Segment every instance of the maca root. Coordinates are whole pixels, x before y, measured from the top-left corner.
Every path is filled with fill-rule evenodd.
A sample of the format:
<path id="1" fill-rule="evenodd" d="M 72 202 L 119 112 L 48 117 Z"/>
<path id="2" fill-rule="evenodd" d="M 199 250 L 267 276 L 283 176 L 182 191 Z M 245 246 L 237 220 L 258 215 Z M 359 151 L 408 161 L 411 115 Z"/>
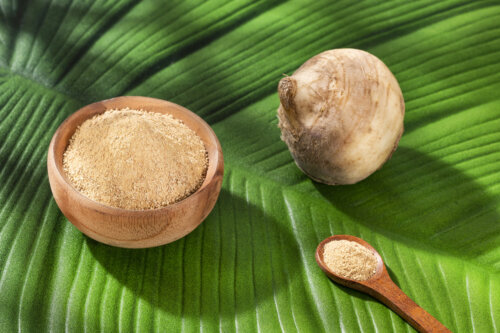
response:
<path id="1" fill-rule="evenodd" d="M 376 57 L 364 51 L 353 49 L 336 49 L 321 53 L 305 62 L 293 75 L 282 78 L 278 85 L 280 104 L 278 110 L 279 126 L 282 140 L 286 143 L 296 163 L 302 171 L 314 180 L 328 184 L 353 184 L 366 178 L 382 166 L 390 157 L 397 147 L 403 130 L 404 110 L 404 99 L 397 80 L 383 62 Z"/>

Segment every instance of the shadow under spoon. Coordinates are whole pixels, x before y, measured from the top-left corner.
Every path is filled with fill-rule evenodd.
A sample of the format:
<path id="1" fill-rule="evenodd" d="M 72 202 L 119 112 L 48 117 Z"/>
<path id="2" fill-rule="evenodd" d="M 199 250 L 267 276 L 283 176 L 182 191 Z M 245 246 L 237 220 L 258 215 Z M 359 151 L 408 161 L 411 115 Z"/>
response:
<path id="1" fill-rule="evenodd" d="M 420 332 L 450 332 L 444 325 L 418 305 L 399 288 L 392 280 L 379 253 L 367 242 L 359 238 L 348 235 L 336 235 L 323 240 L 318 246 L 316 250 L 316 260 L 318 264 L 328 277 L 335 282 L 345 286 L 368 294 L 383 303 L 395 312 Z M 331 241 L 338 241 L 340 240 L 353 241 L 365 247 L 373 253 L 377 261 L 377 267 L 375 272 L 369 279 L 361 281 L 351 279 L 338 275 L 327 266 L 324 259 L 324 246 Z"/>

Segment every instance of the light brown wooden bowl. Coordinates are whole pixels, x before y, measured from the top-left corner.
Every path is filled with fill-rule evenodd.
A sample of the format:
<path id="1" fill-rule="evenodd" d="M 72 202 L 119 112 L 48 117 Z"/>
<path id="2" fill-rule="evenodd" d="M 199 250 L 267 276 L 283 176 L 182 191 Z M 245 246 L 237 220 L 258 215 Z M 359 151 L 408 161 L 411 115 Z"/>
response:
<path id="1" fill-rule="evenodd" d="M 49 146 L 47 164 L 50 186 L 56 202 L 67 219 L 86 235 L 100 242 L 115 246 L 129 248 L 144 248 L 158 246 L 172 242 L 190 233 L 203 221 L 214 207 L 221 188 L 224 168 L 223 156 L 220 144 L 214 132 L 206 122 L 194 113 L 183 107 L 167 101 L 147 97 L 131 96 L 123 96 L 90 104 L 80 109 L 65 120 L 56 131 Z M 126 107 L 167 114 L 181 120 L 201 137 L 207 150 L 209 162 L 206 178 L 200 188 L 190 196 L 176 203 L 158 209 L 144 210 L 130 210 L 112 207 L 92 200 L 82 194 L 73 187 L 63 171 L 63 155 L 73 134 L 78 126 L 86 120 L 109 109 L 122 109 Z"/>

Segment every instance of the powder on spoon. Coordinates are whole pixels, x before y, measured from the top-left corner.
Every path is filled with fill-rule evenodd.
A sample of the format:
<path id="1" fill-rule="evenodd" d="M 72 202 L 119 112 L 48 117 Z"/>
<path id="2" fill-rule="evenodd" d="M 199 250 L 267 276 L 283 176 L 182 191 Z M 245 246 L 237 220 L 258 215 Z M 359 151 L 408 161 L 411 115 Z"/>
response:
<path id="1" fill-rule="evenodd" d="M 170 115 L 139 110 L 128 109 L 109 110 L 82 123 L 73 135 L 63 157 L 63 168 L 72 185 L 83 194 L 93 200 L 110 206 L 135 210 L 156 209 L 180 201 L 196 191 L 204 181 L 208 165 L 207 152 L 202 139 L 192 130 L 181 121 Z"/>
<path id="2" fill-rule="evenodd" d="M 367 280 L 376 273 L 377 263 L 376 258 L 372 252 L 365 247 L 356 242 L 345 240 L 334 240 L 325 244 L 324 248 L 323 259 L 327 267 L 337 275 L 351 279 L 361 281 Z"/>

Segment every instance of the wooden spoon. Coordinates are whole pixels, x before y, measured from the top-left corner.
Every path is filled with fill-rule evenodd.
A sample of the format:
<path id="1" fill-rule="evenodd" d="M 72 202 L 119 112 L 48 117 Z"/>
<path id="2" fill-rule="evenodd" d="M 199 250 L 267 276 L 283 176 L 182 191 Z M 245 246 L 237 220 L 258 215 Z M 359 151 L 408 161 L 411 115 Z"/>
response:
<path id="1" fill-rule="evenodd" d="M 378 252 L 367 242 L 359 238 L 348 235 L 334 235 L 322 241 L 317 248 L 316 253 L 316 260 L 319 266 L 331 280 L 347 287 L 355 289 L 368 294 L 377 299 L 387 306 L 412 325 L 418 332 L 450 332 L 446 327 L 435 318 L 419 306 L 402 291 L 392 280 L 389 275 L 382 259 Z M 354 280 L 337 275 L 326 266 L 323 256 L 324 252 L 324 247 L 327 243 L 338 240 L 346 240 L 356 242 L 370 250 L 375 256 L 378 262 L 375 274 L 367 280 L 363 281 Z"/>

